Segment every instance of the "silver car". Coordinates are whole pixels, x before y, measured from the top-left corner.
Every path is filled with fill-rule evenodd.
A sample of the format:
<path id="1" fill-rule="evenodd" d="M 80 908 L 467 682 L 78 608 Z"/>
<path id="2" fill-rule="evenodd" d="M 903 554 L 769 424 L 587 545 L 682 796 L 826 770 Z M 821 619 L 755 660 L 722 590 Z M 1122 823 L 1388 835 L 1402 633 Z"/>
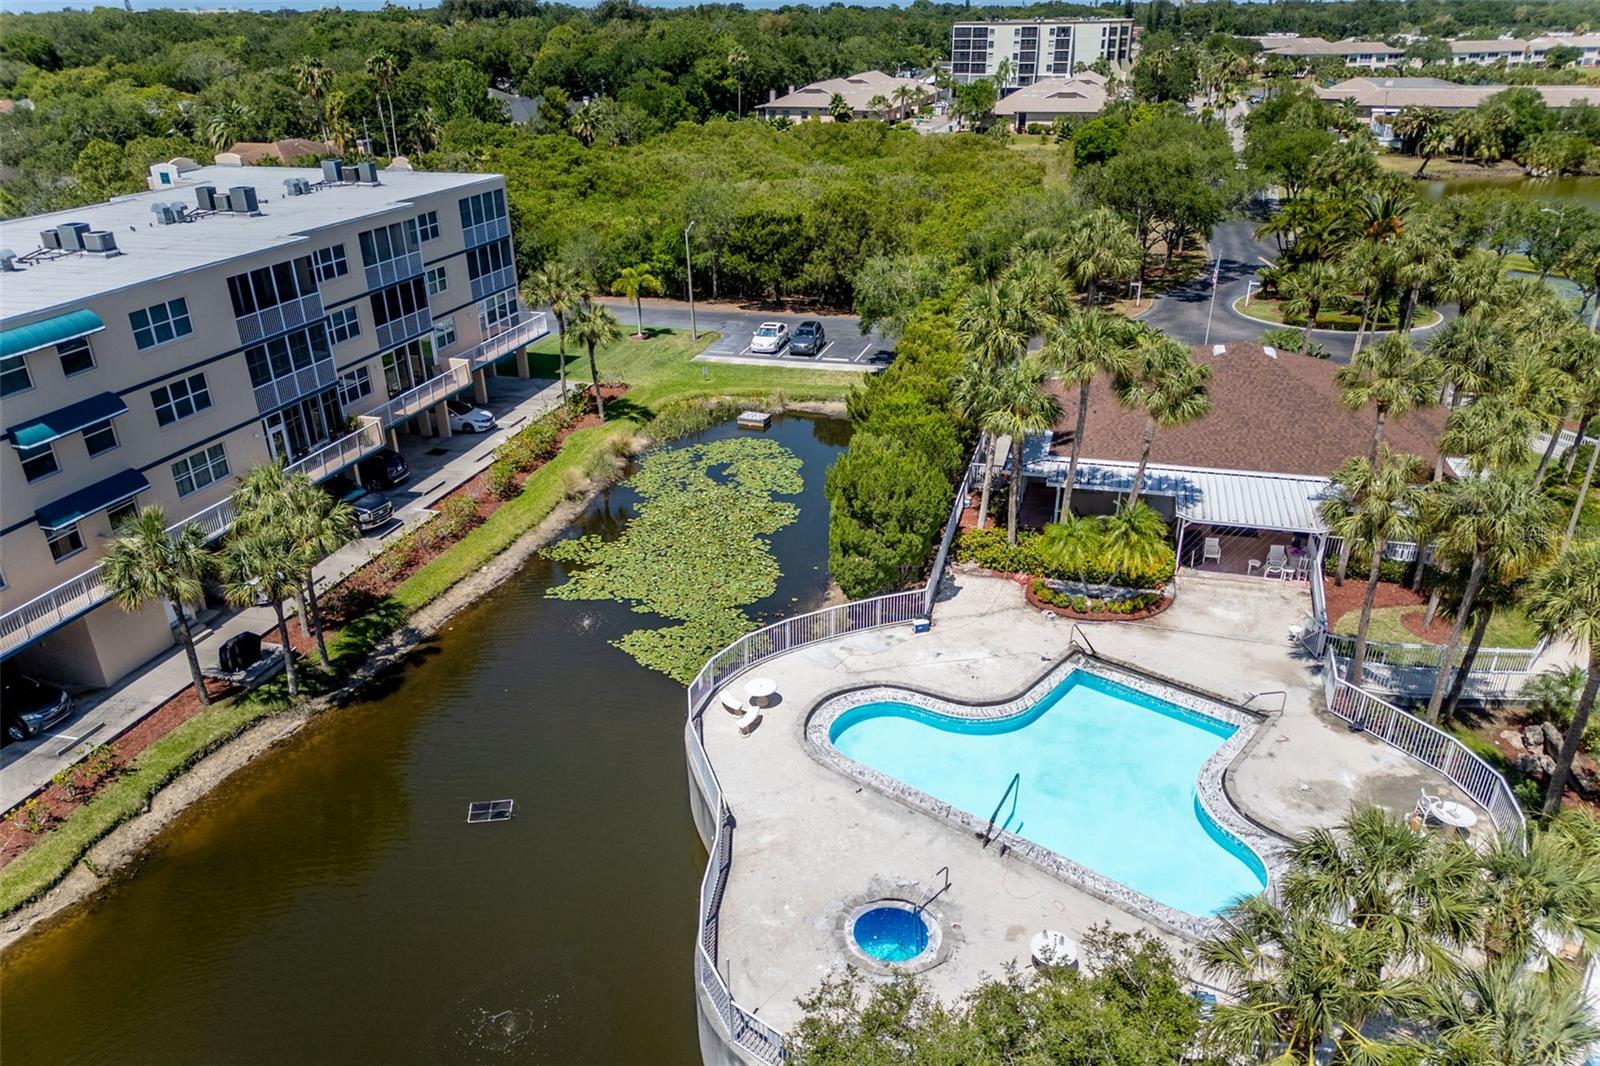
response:
<path id="1" fill-rule="evenodd" d="M 787 325 L 779 322 L 767 322 L 761 324 L 754 332 L 749 349 L 754 353 L 774 354 L 780 352 L 789 342 L 790 337 Z"/>

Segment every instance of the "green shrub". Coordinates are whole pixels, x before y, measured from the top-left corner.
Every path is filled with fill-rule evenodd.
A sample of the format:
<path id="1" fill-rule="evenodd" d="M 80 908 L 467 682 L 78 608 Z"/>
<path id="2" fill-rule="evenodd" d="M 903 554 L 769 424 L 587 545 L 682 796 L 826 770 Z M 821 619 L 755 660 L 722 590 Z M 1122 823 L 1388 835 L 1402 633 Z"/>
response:
<path id="1" fill-rule="evenodd" d="M 1146 593 L 1123 599 L 1103 599 L 1071 594 L 1053 587 L 1043 578 L 1034 578 L 1030 587 L 1034 598 L 1043 604 L 1072 610 L 1080 614 L 1133 614 L 1144 610 L 1156 604 L 1161 596 L 1156 593 Z"/>
<path id="2" fill-rule="evenodd" d="M 463 495 L 454 497 L 447 501 L 440 510 L 439 519 L 445 536 L 453 540 L 464 535 L 480 521 L 476 501 Z"/>
<path id="3" fill-rule="evenodd" d="M 1158 565 L 1146 571 L 1115 571 L 1103 558 L 1090 561 L 1079 569 L 1069 570 L 1052 566 L 1043 558 L 1041 535 L 1034 531 L 1019 531 L 1016 545 L 1007 545 L 1005 529 L 991 526 L 983 529 L 966 529 L 958 535 L 955 548 L 956 560 L 999 572 L 1025 573 L 1062 580 L 1129 588 L 1160 588 L 1171 580 L 1176 566 L 1175 553 L 1168 547 Z"/>
<path id="4" fill-rule="evenodd" d="M 519 470 L 510 460 L 500 459 L 491 464 L 486 477 L 488 489 L 496 497 L 503 500 L 514 496 L 520 491 L 514 479 Z"/>

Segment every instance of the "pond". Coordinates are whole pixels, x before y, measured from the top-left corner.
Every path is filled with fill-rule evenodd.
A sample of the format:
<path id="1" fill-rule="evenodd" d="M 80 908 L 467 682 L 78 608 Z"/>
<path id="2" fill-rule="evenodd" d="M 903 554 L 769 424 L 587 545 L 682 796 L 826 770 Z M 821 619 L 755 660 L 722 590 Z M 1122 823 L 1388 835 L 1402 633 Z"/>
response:
<path id="1" fill-rule="evenodd" d="M 1422 197 L 1438 200 L 1445 196 L 1491 190 L 1511 191 L 1532 199 L 1576 202 L 1592 210 L 1600 211 L 1600 177 L 1564 177 L 1560 178 L 1490 177 L 1486 176 L 1429 180 L 1418 183 Z"/>
<path id="2" fill-rule="evenodd" d="M 384 690 L 322 719 L 226 782 L 167 829 L 134 875 L 20 946 L 0 966 L 8 1009 L 0 1038 L 0 1058 L 8 1062 L 370 1062 L 699 1063 L 691 973 L 697 888 L 707 858 L 689 815 L 683 748 L 684 689 L 607 643 L 651 620 L 617 603 L 550 599 L 545 591 L 567 579 L 561 565 L 538 556 L 492 594 L 459 616 Z M 848 440 L 848 423 L 790 416 L 767 432 L 803 460 L 799 519 L 770 538 L 783 572 L 774 593 L 747 610 L 761 622 L 814 607 L 827 590 L 827 518 L 823 473 Z M 596 500 L 572 531 L 615 537 L 629 520 L 632 490 L 616 487 Z M 516 818 L 501 824 L 466 825 L 470 801 L 515 798 Z M 719 439 L 740 433 L 729 424 L 684 443 Z"/>

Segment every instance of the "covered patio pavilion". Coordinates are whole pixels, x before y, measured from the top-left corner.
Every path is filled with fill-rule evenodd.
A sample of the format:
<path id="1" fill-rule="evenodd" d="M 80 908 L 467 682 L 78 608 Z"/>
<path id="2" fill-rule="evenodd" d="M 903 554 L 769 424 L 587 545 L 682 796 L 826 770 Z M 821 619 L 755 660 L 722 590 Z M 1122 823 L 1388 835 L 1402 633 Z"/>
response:
<path id="1" fill-rule="evenodd" d="M 1328 478 L 1149 464 L 1139 498 L 1173 523 L 1179 566 L 1189 570 L 1287 580 L 1306 580 L 1326 530 L 1318 515 L 1318 504 L 1330 490 Z M 1040 523 L 1060 520 L 1069 458 L 1053 452 L 1048 433 L 1029 438 L 1024 451 L 1024 515 Z M 1078 516 L 1112 514 L 1131 491 L 1136 462 L 1080 459 L 1072 500 L 1072 512 Z"/>

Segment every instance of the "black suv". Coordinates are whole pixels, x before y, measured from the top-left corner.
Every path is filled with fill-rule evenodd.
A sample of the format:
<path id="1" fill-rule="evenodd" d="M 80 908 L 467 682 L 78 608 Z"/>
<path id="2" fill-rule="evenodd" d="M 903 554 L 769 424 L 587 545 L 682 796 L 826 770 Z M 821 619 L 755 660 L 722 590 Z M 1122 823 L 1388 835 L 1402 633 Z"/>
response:
<path id="1" fill-rule="evenodd" d="M 410 472 L 408 463 L 399 452 L 389 448 L 384 448 L 361 460 L 358 466 L 362 482 L 367 485 L 385 488 L 392 488 L 401 484 L 408 479 Z"/>
<path id="2" fill-rule="evenodd" d="M 814 320 L 805 320 L 798 324 L 791 337 L 790 346 L 791 353 L 797 355 L 818 356 L 826 346 L 826 332 L 821 322 Z"/>
<path id="3" fill-rule="evenodd" d="M 25 740 L 67 718 L 73 711 L 73 701 L 66 691 L 15 670 L 8 665 L 0 674 L 0 716 L 3 720 L 3 738 L 0 743 Z"/>
<path id="4" fill-rule="evenodd" d="M 356 524 L 360 532 L 365 533 L 386 525 L 392 517 L 393 507 L 389 501 L 359 485 L 344 475 L 336 475 L 323 483 L 323 488 L 336 499 L 349 504 L 355 512 Z"/>

